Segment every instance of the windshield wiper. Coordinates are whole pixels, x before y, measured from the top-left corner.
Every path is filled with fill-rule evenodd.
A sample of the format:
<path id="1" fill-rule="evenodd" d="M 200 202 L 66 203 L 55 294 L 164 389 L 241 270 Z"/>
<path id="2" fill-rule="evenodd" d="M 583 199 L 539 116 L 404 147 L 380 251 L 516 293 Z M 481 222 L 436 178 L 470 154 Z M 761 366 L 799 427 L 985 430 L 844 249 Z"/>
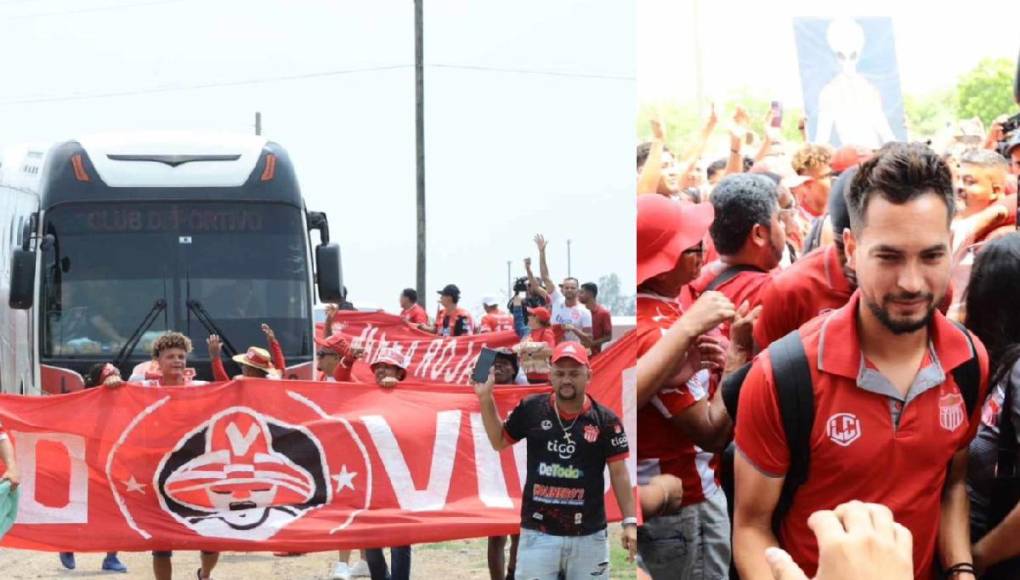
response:
<path id="1" fill-rule="evenodd" d="M 114 362 L 114 366 L 120 368 L 135 349 L 142 336 L 152 325 L 159 314 L 167 309 L 167 301 L 162 298 L 158 298 L 154 303 L 152 307 L 145 317 L 119 352 Z"/>
<path id="2" fill-rule="evenodd" d="M 215 334 L 219 336 L 227 353 L 231 357 L 235 356 L 239 353 L 223 332 L 214 321 L 198 300 L 188 299 L 186 302 L 186 306 L 206 329 L 211 334 Z"/>

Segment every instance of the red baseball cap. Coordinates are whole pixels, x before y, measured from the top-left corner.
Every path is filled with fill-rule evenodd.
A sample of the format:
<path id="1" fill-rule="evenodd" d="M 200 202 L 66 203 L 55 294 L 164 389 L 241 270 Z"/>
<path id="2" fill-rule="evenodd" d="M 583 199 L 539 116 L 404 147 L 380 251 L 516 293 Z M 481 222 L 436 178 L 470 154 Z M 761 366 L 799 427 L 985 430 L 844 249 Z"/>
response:
<path id="1" fill-rule="evenodd" d="M 703 240 L 714 218 L 714 209 L 710 203 L 696 204 L 674 201 L 664 196 L 656 194 L 648 194 L 637 197 L 637 283 L 639 284 L 659 274 L 673 269 L 682 252 L 694 246 Z"/>
<path id="2" fill-rule="evenodd" d="M 580 343 L 572 341 L 558 343 L 554 351 L 550 362 L 554 364 L 565 358 L 569 358 L 585 366 L 589 366 L 589 358 L 586 349 Z"/>
<path id="3" fill-rule="evenodd" d="M 869 159 L 872 155 L 871 150 L 863 147 L 851 145 L 844 145 L 837 150 L 834 154 L 831 161 L 830 166 L 833 172 L 840 173 Z"/>
<path id="4" fill-rule="evenodd" d="M 347 355 L 349 351 L 349 346 L 347 341 L 340 334 L 334 334 L 324 339 L 317 337 L 315 339 L 316 344 L 343 357 Z"/>
<path id="5" fill-rule="evenodd" d="M 551 320 L 551 313 L 547 308 L 543 307 L 537 307 L 528 309 L 528 316 L 535 316 L 538 320 L 542 322 L 547 323 Z"/>

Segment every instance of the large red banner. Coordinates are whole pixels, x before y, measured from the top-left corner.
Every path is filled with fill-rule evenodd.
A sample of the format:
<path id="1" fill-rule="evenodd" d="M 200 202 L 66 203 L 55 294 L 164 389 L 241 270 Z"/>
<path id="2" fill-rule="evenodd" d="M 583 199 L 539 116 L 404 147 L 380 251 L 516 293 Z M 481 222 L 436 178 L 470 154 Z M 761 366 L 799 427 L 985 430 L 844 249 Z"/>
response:
<path id="1" fill-rule="evenodd" d="M 0 420 L 13 438 L 22 475 L 22 495 L 18 521 L 3 540 L 3 546 L 47 550 L 101 551 L 114 550 L 197 549 L 236 551 L 314 551 L 431 542 L 516 532 L 527 453 L 523 443 L 497 454 L 488 444 L 474 390 L 462 386 L 429 384 L 414 378 L 394 389 L 381 389 L 373 384 L 246 380 L 189 388 L 148 388 L 130 385 L 48 397 L 0 396 Z M 635 345 L 632 332 L 595 360 L 589 394 L 622 415 L 633 450 L 636 430 L 633 404 Z M 547 387 L 497 388 L 497 405 L 504 415 L 523 397 Z M 611 519 L 620 517 L 607 480 L 606 495 Z M 627 461 L 634 482 L 634 459 Z"/>
<path id="2" fill-rule="evenodd" d="M 496 348 L 512 346 L 520 340 L 514 332 L 500 332 L 447 338 L 424 332 L 404 322 L 397 316 L 382 312 L 364 312 L 340 311 L 335 316 L 332 325 L 333 334 L 342 334 L 350 343 L 365 347 L 365 357 L 355 364 L 353 372 L 356 379 L 366 382 L 374 380 L 369 364 L 381 349 L 394 348 L 403 354 L 409 362 L 408 379 L 428 383 L 469 384 L 471 372 L 478 355 L 483 347 Z M 321 325 L 316 331 L 322 332 Z"/>

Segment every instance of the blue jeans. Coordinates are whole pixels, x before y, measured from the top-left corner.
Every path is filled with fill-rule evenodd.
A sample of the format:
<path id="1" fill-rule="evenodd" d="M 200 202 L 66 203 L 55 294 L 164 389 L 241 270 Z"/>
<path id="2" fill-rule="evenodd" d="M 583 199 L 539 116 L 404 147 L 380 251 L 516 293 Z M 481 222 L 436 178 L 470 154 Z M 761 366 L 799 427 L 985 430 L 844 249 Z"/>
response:
<path id="1" fill-rule="evenodd" d="M 605 529 L 586 536 L 556 536 L 521 527 L 517 565 L 515 580 L 556 580 L 560 578 L 567 580 L 609 580 L 610 569 L 608 535 Z"/>
<path id="2" fill-rule="evenodd" d="M 531 332 L 527 324 L 527 320 L 525 315 L 523 306 L 513 306 L 511 311 L 513 315 L 514 319 L 515 332 L 517 333 L 518 337 L 522 339 Z"/>
<path id="3" fill-rule="evenodd" d="M 392 567 L 392 576 L 388 570 L 382 548 L 370 549 L 365 550 L 365 558 L 368 564 L 372 580 L 409 580 L 411 563 L 411 546 L 390 547 L 390 555 Z"/>

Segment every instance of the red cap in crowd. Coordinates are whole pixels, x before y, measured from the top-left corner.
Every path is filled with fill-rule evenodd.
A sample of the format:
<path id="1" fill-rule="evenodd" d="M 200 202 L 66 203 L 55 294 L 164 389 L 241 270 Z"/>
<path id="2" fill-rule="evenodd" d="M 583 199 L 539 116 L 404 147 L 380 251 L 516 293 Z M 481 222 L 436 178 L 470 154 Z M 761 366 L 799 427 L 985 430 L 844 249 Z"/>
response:
<path id="1" fill-rule="evenodd" d="M 835 151 L 830 164 L 831 168 L 834 173 L 841 173 L 852 167 L 865 161 L 872 156 L 872 152 L 864 147 L 849 145 L 844 145 Z"/>
<path id="2" fill-rule="evenodd" d="M 384 364 L 396 367 L 406 371 L 408 365 L 405 357 L 398 351 L 392 348 L 388 348 L 381 351 L 373 361 L 370 366 L 373 370 L 377 365 Z"/>
<path id="3" fill-rule="evenodd" d="M 589 360 L 587 351 L 580 343 L 572 341 L 558 343 L 552 355 L 551 362 L 554 364 L 563 359 L 568 358 L 573 360 L 584 366 L 589 366 Z"/>
<path id="4" fill-rule="evenodd" d="M 342 357 L 346 356 L 349 351 L 349 346 L 346 340 L 339 334 L 334 334 L 324 339 L 317 337 L 315 339 L 316 344 L 324 348 L 333 352 Z"/>
<path id="5" fill-rule="evenodd" d="M 543 307 L 537 307 L 533 308 L 528 308 L 528 316 L 534 316 L 540 321 L 544 323 L 550 322 L 551 318 L 551 313 L 547 308 Z"/>
<path id="6" fill-rule="evenodd" d="M 684 202 L 677 202 L 659 194 L 647 194 L 638 197 L 637 208 L 637 283 L 640 284 L 653 277 L 674 268 L 682 252 L 700 243 L 706 235 L 714 217 L 714 211 L 711 204 L 692 204 Z"/>

